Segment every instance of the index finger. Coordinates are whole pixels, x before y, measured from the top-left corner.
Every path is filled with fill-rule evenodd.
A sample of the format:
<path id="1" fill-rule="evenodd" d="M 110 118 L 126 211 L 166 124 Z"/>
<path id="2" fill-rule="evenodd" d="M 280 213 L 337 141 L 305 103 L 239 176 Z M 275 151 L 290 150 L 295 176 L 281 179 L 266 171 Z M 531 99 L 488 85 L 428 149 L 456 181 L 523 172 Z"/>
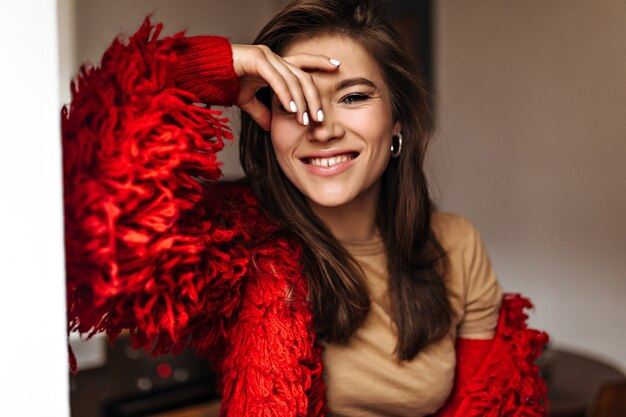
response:
<path id="1" fill-rule="evenodd" d="M 282 57 L 288 63 L 306 71 L 316 70 L 329 71 L 333 71 L 337 70 L 341 63 L 336 59 L 321 55 L 299 53 L 293 55 Z"/>

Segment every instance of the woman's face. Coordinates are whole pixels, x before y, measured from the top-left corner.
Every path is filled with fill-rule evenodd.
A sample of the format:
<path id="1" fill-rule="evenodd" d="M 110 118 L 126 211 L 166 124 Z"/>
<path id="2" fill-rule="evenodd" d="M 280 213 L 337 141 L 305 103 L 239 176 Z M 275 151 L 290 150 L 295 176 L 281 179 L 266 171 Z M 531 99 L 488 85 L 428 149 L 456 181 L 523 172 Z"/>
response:
<path id="1" fill-rule="evenodd" d="M 373 59 L 359 44 L 346 36 L 337 35 L 319 37 L 294 42 L 283 52 L 284 57 L 299 53 L 307 53 L 324 55 L 342 61 L 338 71 L 328 72 L 310 72 L 321 97 L 324 119 L 321 124 L 311 120 L 309 127 L 299 124 L 294 115 L 281 108 L 275 98 L 272 103 L 271 138 L 278 164 L 288 178 L 305 196 L 312 206 L 335 207 L 368 201 L 376 202 L 380 191 L 380 179 L 389 162 L 391 138 L 400 131 L 400 126 L 393 118 L 389 92 L 381 72 Z M 309 114 L 316 113 L 318 109 L 308 109 Z"/>

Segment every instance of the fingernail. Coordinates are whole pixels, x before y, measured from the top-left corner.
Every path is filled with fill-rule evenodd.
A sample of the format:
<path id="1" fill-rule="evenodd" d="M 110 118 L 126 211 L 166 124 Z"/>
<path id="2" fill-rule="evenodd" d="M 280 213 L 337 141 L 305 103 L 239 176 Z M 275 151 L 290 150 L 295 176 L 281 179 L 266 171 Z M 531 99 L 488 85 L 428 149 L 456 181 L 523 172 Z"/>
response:
<path id="1" fill-rule="evenodd" d="M 324 118 L 324 115 L 322 109 L 319 109 L 317 112 L 317 118 L 318 122 L 323 122 Z"/>
<path id="2" fill-rule="evenodd" d="M 308 126 L 309 124 L 309 117 L 307 112 L 304 112 L 302 117 L 303 125 Z"/>
<path id="3" fill-rule="evenodd" d="M 290 101 L 289 105 L 290 111 L 294 113 L 297 112 L 297 107 L 294 101 Z"/>
<path id="4" fill-rule="evenodd" d="M 338 60 L 333 58 L 329 60 L 330 63 L 335 66 L 338 66 L 342 63 Z"/>

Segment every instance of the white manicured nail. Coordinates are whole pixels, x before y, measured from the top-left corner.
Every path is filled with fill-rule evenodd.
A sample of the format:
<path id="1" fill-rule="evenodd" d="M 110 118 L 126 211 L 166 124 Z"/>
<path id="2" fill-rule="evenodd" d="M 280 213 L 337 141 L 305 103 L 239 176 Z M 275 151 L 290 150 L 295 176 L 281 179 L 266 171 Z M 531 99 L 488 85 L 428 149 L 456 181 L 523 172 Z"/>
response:
<path id="1" fill-rule="evenodd" d="M 330 63 L 335 66 L 338 66 L 342 63 L 338 60 L 333 58 L 329 60 Z"/>
<path id="2" fill-rule="evenodd" d="M 319 109 L 317 112 L 317 118 L 318 122 L 323 122 L 324 118 L 324 115 L 322 109 Z"/>
<path id="3" fill-rule="evenodd" d="M 308 126 L 309 124 L 309 117 L 307 112 L 304 112 L 302 117 L 303 125 Z"/>
<path id="4" fill-rule="evenodd" d="M 297 107 L 295 102 L 294 101 L 290 101 L 289 105 L 290 111 L 294 113 L 297 112 Z"/>

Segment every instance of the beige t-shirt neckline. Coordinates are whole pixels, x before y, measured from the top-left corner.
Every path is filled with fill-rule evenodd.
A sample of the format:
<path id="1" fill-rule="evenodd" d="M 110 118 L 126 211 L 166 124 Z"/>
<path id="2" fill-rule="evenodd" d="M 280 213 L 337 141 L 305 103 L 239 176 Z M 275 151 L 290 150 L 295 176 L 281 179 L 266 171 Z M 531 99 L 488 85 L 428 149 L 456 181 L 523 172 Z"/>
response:
<path id="1" fill-rule="evenodd" d="M 369 239 L 365 240 L 340 240 L 341 245 L 354 257 L 362 256 L 375 255 L 380 254 L 385 252 L 384 243 L 381 236 L 377 234 L 373 237 Z"/>
<path id="2" fill-rule="evenodd" d="M 372 302 L 371 310 L 362 327 L 353 334 L 347 345 L 326 344 L 323 356 L 328 403 L 331 416 L 424 416 L 434 413 L 444 402 L 452 388 L 455 364 L 454 342 L 458 331 L 473 336 L 484 329 L 495 327 L 501 292 L 478 234 L 470 222 L 458 216 L 442 213 L 433 213 L 432 228 L 449 256 L 450 264 L 446 283 L 454 313 L 454 321 L 448 336 L 424 349 L 416 358 L 408 362 L 399 362 L 395 353 L 397 330 L 391 318 L 388 285 L 387 261 L 384 244 L 380 235 L 364 241 L 341 241 L 342 245 L 355 259 L 363 270 Z"/>

